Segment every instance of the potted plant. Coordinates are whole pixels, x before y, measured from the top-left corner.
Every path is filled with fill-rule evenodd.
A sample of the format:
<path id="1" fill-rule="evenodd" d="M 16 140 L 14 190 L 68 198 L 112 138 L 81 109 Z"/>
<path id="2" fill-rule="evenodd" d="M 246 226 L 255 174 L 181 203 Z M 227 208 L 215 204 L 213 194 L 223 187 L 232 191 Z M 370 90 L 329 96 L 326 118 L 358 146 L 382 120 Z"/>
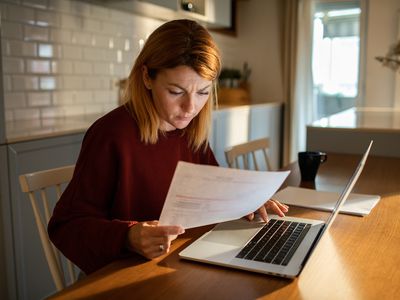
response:
<path id="1" fill-rule="evenodd" d="M 251 71 L 245 62 L 242 70 L 231 68 L 224 68 L 222 69 L 218 80 L 219 84 L 218 95 L 218 103 L 226 105 L 243 105 L 251 103 L 250 102 L 248 79 L 250 75 Z"/>

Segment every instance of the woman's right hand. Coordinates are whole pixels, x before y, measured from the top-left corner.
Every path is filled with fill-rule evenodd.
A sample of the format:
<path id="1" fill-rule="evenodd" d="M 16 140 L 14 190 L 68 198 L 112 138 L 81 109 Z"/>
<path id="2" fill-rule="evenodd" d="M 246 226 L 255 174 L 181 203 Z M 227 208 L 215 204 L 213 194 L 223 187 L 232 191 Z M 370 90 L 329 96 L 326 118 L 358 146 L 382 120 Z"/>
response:
<path id="1" fill-rule="evenodd" d="M 128 232 L 127 237 L 127 245 L 129 250 L 136 252 L 149 259 L 152 259 L 169 252 L 172 240 L 176 239 L 178 235 L 182 234 L 186 231 L 180 226 L 159 226 L 157 221 L 149 221 L 147 222 L 141 222 L 131 226 Z"/>

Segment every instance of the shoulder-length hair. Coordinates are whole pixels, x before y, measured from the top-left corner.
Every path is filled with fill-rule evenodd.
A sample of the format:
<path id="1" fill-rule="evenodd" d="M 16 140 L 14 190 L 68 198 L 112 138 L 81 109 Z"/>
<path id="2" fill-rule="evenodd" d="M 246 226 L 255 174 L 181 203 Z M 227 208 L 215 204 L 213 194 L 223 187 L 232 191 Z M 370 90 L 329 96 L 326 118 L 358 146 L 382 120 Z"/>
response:
<path id="1" fill-rule="evenodd" d="M 166 133 L 159 130 L 160 120 L 150 91 L 146 87 L 143 80 L 143 66 L 147 67 L 150 78 L 155 79 L 159 70 L 185 65 L 190 67 L 203 78 L 212 81 L 212 87 L 209 98 L 203 108 L 184 130 L 187 135 L 192 148 L 197 151 L 202 145 L 206 146 L 211 128 L 213 104 L 216 100 L 216 83 L 221 67 L 220 52 L 209 32 L 202 26 L 194 21 L 182 19 L 168 22 L 160 26 L 150 35 L 136 60 L 128 79 L 124 96 L 125 103 L 137 121 L 140 132 L 141 140 L 146 143 L 155 144 L 158 140 L 159 134 Z"/>

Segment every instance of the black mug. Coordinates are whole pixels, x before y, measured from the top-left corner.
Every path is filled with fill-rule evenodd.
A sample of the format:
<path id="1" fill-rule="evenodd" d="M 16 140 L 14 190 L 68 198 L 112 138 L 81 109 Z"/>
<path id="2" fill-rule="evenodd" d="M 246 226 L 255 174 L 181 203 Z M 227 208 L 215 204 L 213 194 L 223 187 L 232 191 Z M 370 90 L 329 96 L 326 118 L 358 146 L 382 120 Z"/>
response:
<path id="1" fill-rule="evenodd" d="M 327 159 L 327 154 L 323 152 L 313 151 L 307 151 L 303 152 L 299 152 L 298 155 L 298 162 L 301 174 L 301 180 L 304 181 L 314 181 L 320 164 L 326 161 Z"/>

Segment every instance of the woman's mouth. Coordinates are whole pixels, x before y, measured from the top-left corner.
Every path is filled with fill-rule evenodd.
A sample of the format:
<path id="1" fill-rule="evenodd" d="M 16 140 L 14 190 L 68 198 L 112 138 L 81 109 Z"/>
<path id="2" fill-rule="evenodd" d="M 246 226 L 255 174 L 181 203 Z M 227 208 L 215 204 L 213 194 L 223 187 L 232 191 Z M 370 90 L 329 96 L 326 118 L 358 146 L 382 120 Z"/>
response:
<path id="1" fill-rule="evenodd" d="M 189 121 L 194 117 L 190 116 L 179 116 L 175 118 L 179 121 Z"/>

